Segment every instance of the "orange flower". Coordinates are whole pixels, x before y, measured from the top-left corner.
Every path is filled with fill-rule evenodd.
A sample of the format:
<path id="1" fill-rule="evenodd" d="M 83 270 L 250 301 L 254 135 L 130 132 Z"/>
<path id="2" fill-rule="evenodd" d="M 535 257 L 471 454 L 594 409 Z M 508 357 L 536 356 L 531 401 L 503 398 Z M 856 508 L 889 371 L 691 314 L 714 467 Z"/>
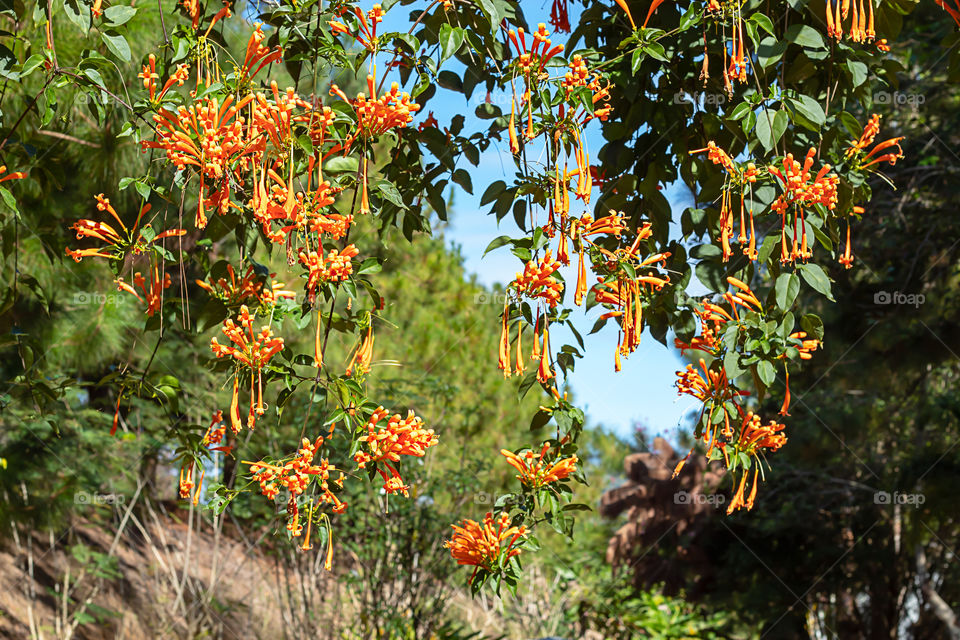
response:
<path id="1" fill-rule="evenodd" d="M 437 444 L 438 440 L 432 429 L 424 429 L 422 420 L 410 410 L 406 419 L 395 413 L 384 426 L 379 426 L 379 422 L 388 417 L 388 412 L 381 406 L 374 411 L 366 426 L 366 434 L 358 438 L 358 442 L 366 444 L 366 451 L 362 450 L 353 455 L 359 469 L 365 468 L 368 463 L 383 463 L 387 470 L 377 467 L 377 471 L 384 480 L 384 489 L 387 494 L 401 493 L 405 496 L 409 496 L 409 486 L 405 485 L 396 467 L 401 455 L 423 457 L 427 449 Z"/>
<path id="2" fill-rule="evenodd" d="M 117 278 L 116 282 L 118 289 L 132 294 L 142 303 L 146 303 L 146 315 L 152 316 L 161 309 L 163 291 L 171 286 L 171 279 L 169 274 L 165 273 L 161 279 L 159 272 L 159 265 L 155 264 L 150 272 L 149 286 L 140 272 L 135 272 L 133 280 L 133 286 L 124 282 L 123 278 Z M 134 287 L 139 287 L 143 293 L 143 297 L 140 296 Z"/>
<path id="3" fill-rule="evenodd" d="M 153 243 L 164 238 L 185 235 L 185 229 L 171 229 L 154 235 L 150 224 L 138 231 L 143 216 L 151 210 L 151 204 L 144 204 L 132 228 L 129 230 L 103 193 L 96 196 L 98 211 L 107 211 L 117 224 L 117 228 L 109 224 L 82 218 L 71 226 L 78 240 L 89 237 L 107 243 L 108 246 L 78 250 L 66 249 L 66 254 L 79 263 L 83 257 L 103 257 L 109 259 L 121 259 L 129 249 L 134 255 L 142 253 Z"/>
<path id="4" fill-rule="evenodd" d="M 182 466 L 180 471 L 178 491 L 180 499 L 191 499 L 194 506 L 198 505 L 203 481 L 205 474 L 205 469 L 201 467 L 200 477 L 195 486 L 193 476 L 195 463 L 191 461 L 189 468 L 188 467 L 185 474 Z M 195 491 L 192 489 L 196 486 Z"/>
<path id="5" fill-rule="evenodd" d="M 222 277 L 214 281 L 207 282 L 197 279 L 195 283 L 229 307 L 245 304 L 274 305 L 278 299 L 291 299 L 295 297 L 295 292 L 284 289 L 284 283 L 271 280 L 263 280 L 257 273 L 253 266 L 249 264 L 242 278 L 238 279 L 233 266 L 229 264 L 225 267 L 230 280 Z M 277 273 L 270 273 L 269 278 L 275 277 Z"/>
<path id="6" fill-rule="evenodd" d="M 345 372 L 347 376 L 358 375 L 363 375 L 369 372 L 373 354 L 374 336 L 371 323 L 364 338 L 360 341 L 347 367 Z"/>
<path id="7" fill-rule="evenodd" d="M 543 300 L 552 308 L 556 306 L 562 294 L 563 284 L 551 275 L 561 267 L 561 262 L 552 259 L 549 248 L 539 261 L 531 260 L 526 263 L 524 271 L 516 274 L 515 280 L 507 288 L 513 288 L 518 295 L 525 295 L 530 298 Z"/>
<path id="8" fill-rule="evenodd" d="M 576 455 L 566 458 L 558 458 L 552 463 L 545 463 L 544 458 L 551 446 L 545 442 L 538 457 L 533 451 L 527 450 L 519 454 L 504 449 L 500 452 L 519 473 L 517 479 L 530 488 L 535 490 L 553 482 L 565 479 L 576 471 L 576 466 L 578 459 Z"/>
<path id="9" fill-rule="evenodd" d="M 521 550 L 512 548 L 518 539 L 526 534 L 526 527 L 510 526 L 510 517 L 504 512 L 495 520 L 492 513 L 487 513 L 482 525 L 474 520 L 464 519 L 460 525 L 452 525 L 454 532 L 450 540 L 444 542 L 444 547 L 451 549 L 451 555 L 459 565 L 476 566 L 474 572 L 470 579 L 471 583 L 479 568 L 491 572 L 502 567 L 513 557 L 519 554 Z"/>
<path id="10" fill-rule="evenodd" d="M 347 508 L 347 503 L 343 502 L 332 491 L 329 484 L 331 472 L 339 472 L 339 478 L 332 482 L 342 487 L 343 474 L 326 459 L 319 459 L 319 464 L 314 463 L 317 455 L 324 442 L 323 436 L 319 436 L 312 444 L 306 437 L 302 439 L 300 448 L 290 460 L 284 463 L 270 464 L 264 461 L 256 462 L 243 461 L 243 464 L 248 464 L 254 479 L 258 484 L 262 495 L 272 500 L 279 496 L 281 486 L 290 493 L 287 506 L 288 521 L 287 528 L 293 536 L 298 537 L 302 534 L 297 498 L 305 492 L 311 481 L 317 480 L 321 492 L 319 504 L 330 504 L 334 513 L 343 513 Z M 310 516 L 308 520 L 312 519 L 313 505 L 311 500 Z"/>
<path id="11" fill-rule="evenodd" d="M 313 294 L 319 282 L 338 282 L 346 280 L 353 272 L 351 259 L 360 253 L 355 245 L 350 244 L 339 252 L 332 248 L 326 256 L 313 251 L 306 253 L 301 251 L 299 255 L 300 262 L 308 268 L 307 291 Z"/>
<path id="12" fill-rule="evenodd" d="M 263 402 L 262 370 L 273 356 L 284 348 L 284 338 L 273 337 L 273 333 L 269 326 L 262 327 L 260 333 L 255 335 L 252 325 L 253 320 L 244 304 L 240 309 L 239 324 L 228 318 L 223 325 L 222 332 L 237 346 L 223 345 L 219 344 L 216 337 L 211 339 L 211 348 L 216 358 L 231 357 L 250 368 L 251 375 L 250 408 L 248 419 L 248 426 L 253 429 L 255 422 L 255 415 L 263 415 L 265 408 Z M 238 386 L 234 385 L 234 403 L 237 402 Z M 254 395 L 254 383 L 256 379 L 258 393 Z"/>
<path id="13" fill-rule="evenodd" d="M 4 164 L 0 168 L 0 183 L 10 180 L 22 179 L 26 177 L 27 174 L 24 172 L 13 172 L 3 176 L 7 172 L 7 168 Z"/>

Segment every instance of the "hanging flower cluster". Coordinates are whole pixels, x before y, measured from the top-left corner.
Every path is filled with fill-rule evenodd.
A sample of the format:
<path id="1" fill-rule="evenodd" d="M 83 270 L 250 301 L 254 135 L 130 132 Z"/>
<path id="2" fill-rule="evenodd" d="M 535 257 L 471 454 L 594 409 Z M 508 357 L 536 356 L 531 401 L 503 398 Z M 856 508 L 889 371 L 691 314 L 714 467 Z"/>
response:
<path id="1" fill-rule="evenodd" d="M 744 403 L 751 393 L 737 388 L 726 372 L 723 365 L 728 348 L 718 338 L 728 331 L 730 324 L 738 325 L 738 333 L 746 330 L 746 321 L 752 313 L 764 318 L 763 305 L 747 284 L 729 276 L 727 280 L 732 289 L 721 296 L 724 306 L 705 299 L 697 313 L 700 326 L 698 333 L 689 343 L 676 338 L 675 345 L 684 353 L 689 350 L 700 351 L 713 361 L 709 364 L 705 358 L 700 358 L 696 366 L 688 365 L 685 370 L 676 372 L 678 393 L 696 398 L 702 405 L 699 420 L 698 435 L 706 445 L 707 459 L 722 459 L 726 469 L 733 473 L 742 467 L 740 483 L 728 509 L 729 514 L 740 508 L 751 509 L 757 492 L 757 480 L 762 462 L 761 456 L 764 451 L 775 452 L 787 441 L 781 433 L 785 426 L 772 421 L 766 426 L 761 426 L 759 417 L 746 409 Z M 801 331 L 790 334 L 789 342 L 798 352 L 800 359 L 810 359 L 820 342 Z M 748 496 L 744 498 L 747 469 L 744 459 L 752 460 L 755 466 L 753 484 Z M 784 357 L 787 385 L 781 415 L 786 415 L 790 403 L 789 376 Z M 676 467 L 675 476 L 685 463 L 685 459 Z"/>
<path id="2" fill-rule="evenodd" d="M 452 525 L 454 532 L 451 539 L 443 544 L 450 549 L 451 554 L 458 564 L 475 567 L 469 582 L 472 582 L 480 569 L 491 573 L 506 566 L 510 559 L 521 553 L 516 542 L 526 534 L 526 526 L 512 526 L 509 517 L 505 512 L 495 519 L 493 513 L 487 513 L 482 524 L 466 518 L 460 525 Z"/>
<path id="3" fill-rule="evenodd" d="M 398 413 L 388 418 L 385 425 L 378 424 L 390 415 L 383 407 L 378 407 L 370 418 L 365 429 L 366 433 L 357 440 L 365 446 L 365 450 L 358 451 L 354 456 L 358 469 L 364 469 L 368 464 L 379 473 L 384 481 L 383 489 L 388 494 L 400 493 L 409 496 L 409 486 L 405 484 L 397 468 L 402 455 L 417 457 L 423 457 L 427 449 L 438 444 L 438 439 L 432 429 L 424 429 L 422 420 L 411 411 L 403 419 Z"/>
<path id="4" fill-rule="evenodd" d="M 555 457 L 552 462 L 546 462 L 545 457 L 550 449 L 550 443 L 544 443 L 538 456 L 533 450 L 527 450 L 515 453 L 502 448 L 501 454 L 506 458 L 507 462 L 519 472 L 517 479 L 531 489 L 536 490 L 546 485 L 564 480 L 576 471 L 578 459 L 575 455 L 565 458 Z"/>

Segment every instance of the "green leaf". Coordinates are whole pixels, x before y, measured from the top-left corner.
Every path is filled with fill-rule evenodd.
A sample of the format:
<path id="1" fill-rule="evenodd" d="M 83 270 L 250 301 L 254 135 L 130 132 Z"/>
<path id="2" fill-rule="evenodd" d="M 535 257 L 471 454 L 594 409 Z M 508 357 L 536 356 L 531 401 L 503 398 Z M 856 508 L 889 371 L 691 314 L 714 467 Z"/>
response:
<path id="1" fill-rule="evenodd" d="M 770 110 L 764 110 L 757 115 L 756 132 L 757 137 L 764 149 L 768 152 L 773 150 L 785 131 L 789 118 L 786 112 L 781 110 L 774 112 Z"/>
<path id="2" fill-rule="evenodd" d="M 769 386 L 776 380 L 776 374 L 774 366 L 768 361 L 759 361 L 757 368 L 757 374 L 764 385 Z"/>
<path id="3" fill-rule="evenodd" d="M 44 56 L 40 54 L 35 54 L 31 56 L 24 62 L 20 71 L 20 78 L 24 78 L 30 74 L 36 69 L 41 66 L 44 61 Z"/>
<path id="4" fill-rule="evenodd" d="M 867 65 L 861 62 L 853 60 L 848 60 L 846 64 L 851 76 L 852 84 L 854 88 L 861 86 L 866 81 L 868 73 L 868 69 Z"/>
<path id="5" fill-rule="evenodd" d="M 775 36 L 774 27 L 773 22 L 766 16 L 760 13 L 753 13 L 748 20 L 756 24 L 760 28 L 767 32 L 770 36 Z"/>
<path id="6" fill-rule="evenodd" d="M 393 183 L 385 179 L 381 179 L 374 183 L 374 187 L 378 190 L 384 198 L 393 204 L 403 209 L 407 208 L 399 191 Z"/>
<path id="7" fill-rule="evenodd" d="M 831 284 L 828 276 L 819 265 L 810 263 L 800 265 L 801 275 L 806 283 L 815 290 L 823 295 L 829 300 L 835 301 L 831 291 Z"/>
<path id="8" fill-rule="evenodd" d="M 445 22 L 440 28 L 439 37 L 439 41 L 441 48 L 441 63 L 451 57 L 457 52 L 464 42 L 465 36 L 463 28 L 455 27 Z"/>
<path id="9" fill-rule="evenodd" d="M 788 42 L 792 42 L 801 46 L 816 49 L 826 49 L 826 44 L 821 34 L 815 28 L 802 24 L 794 24 L 787 29 L 784 35 L 784 40 Z"/>
<path id="10" fill-rule="evenodd" d="M 800 286 L 800 280 L 795 273 L 783 273 L 777 278 L 775 286 L 775 294 L 777 305 L 781 310 L 786 311 L 791 308 L 799 292 Z"/>
<path id="11" fill-rule="evenodd" d="M 121 35 L 108 33 L 102 33 L 101 38 L 108 50 L 123 62 L 130 62 L 131 58 L 131 53 L 130 48 L 125 38 Z"/>
<path id="12" fill-rule="evenodd" d="M 126 5 L 115 5 L 108 8 L 104 11 L 104 16 L 111 26 L 118 26 L 124 24 L 133 18 L 137 11 L 137 8 Z"/>
<path id="13" fill-rule="evenodd" d="M 359 161 L 356 157 L 350 156 L 339 156 L 328 159 L 324 164 L 324 170 L 329 173 L 333 173 L 356 172 L 359 167 Z"/>
<path id="14" fill-rule="evenodd" d="M 822 106 L 815 100 L 809 96 L 800 94 L 799 98 L 789 100 L 796 110 L 808 120 L 816 127 L 823 125 L 826 119 L 826 115 Z"/>
<path id="15" fill-rule="evenodd" d="M 482 256 L 484 256 L 491 251 L 506 245 L 512 242 L 512 238 L 506 235 L 502 235 L 494 239 L 486 248 Z"/>

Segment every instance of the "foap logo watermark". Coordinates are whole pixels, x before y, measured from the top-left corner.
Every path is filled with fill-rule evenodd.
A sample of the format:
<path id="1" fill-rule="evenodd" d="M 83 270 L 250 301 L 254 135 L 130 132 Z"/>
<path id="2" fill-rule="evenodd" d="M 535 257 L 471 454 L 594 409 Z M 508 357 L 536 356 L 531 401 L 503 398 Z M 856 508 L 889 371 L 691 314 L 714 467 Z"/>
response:
<path id="1" fill-rule="evenodd" d="M 878 491 L 874 493 L 874 504 L 881 505 L 890 505 L 894 504 L 903 505 L 911 505 L 917 508 L 921 505 L 925 503 L 925 495 L 921 493 L 910 493 Z"/>
<path id="2" fill-rule="evenodd" d="M 901 91 L 887 92 L 881 91 L 873 94 L 873 99 L 876 104 L 893 105 L 902 107 L 906 106 L 915 110 L 925 102 L 925 96 L 922 94 L 899 92 Z"/>
<path id="3" fill-rule="evenodd" d="M 485 293 L 479 293 L 474 295 L 474 304 L 481 305 L 488 305 L 486 304 L 501 306 L 505 306 L 507 299 L 507 295 L 504 293 Z"/>
<path id="4" fill-rule="evenodd" d="M 512 92 L 498 91 L 494 91 L 487 93 L 479 92 L 474 94 L 470 101 L 471 106 L 477 107 L 483 104 L 489 104 L 495 106 L 500 107 L 502 111 L 507 111 L 511 109 L 514 98 Z"/>
<path id="5" fill-rule="evenodd" d="M 514 503 L 515 499 L 511 494 L 497 494 L 485 492 L 477 492 L 474 496 L 474 504 L 481 506 L 488 507 L 510 505 Z M 508 499 L 503 501 L 503 498 L 507 498 L 507 496 L 512 496 Z"/>
<path id="6" fill-rule="evenodd" d="M 893 292 L 880 291 L 875 293 L 874 298 L 874 304 L 879 305 L 911 305 L 916 308 L 925 303 L 925 296 L 922 294 L 909 294 L 897 291 Z"/>
<path id="7" fill-rule="evenodd" d="M 80 291 L 73 294 L 73 303 L 76 305 L 96 305 L 96 306 L 124 304 L 128 301 L 128 297 L 119 293 L 104 294 L 99 292 Z"/>
<path id="8" fill-rule="evenodd" d="M 722 494 L 717 494 L 691 493 L 684 490 L 674 493 L 674 503 L 680 505 L 708 505 L 717 508 L 723 505 L 727 498 Z"/>
<path id="9" fill-rule="evenodd" d="M 715 93 L 699 92 L 695 91 L 691 93 L 684 91 L 678 91 L 673 96 L 673 104 L 693 104 L 701 106 L 714 105 L 722 105 L 726 103 L 727 97 L 721 93 Z"/>
<path id="10" fill-rule="evenodd" d="M 101 494 L 97 493 L 93 494 L 82 490 L 74 493 L 74 503 L 78 505 L 86 505 L 90 504 L 98 506 L 111 505 L 123 505 L 125 502 L 125 496 L 121 494 Z"/>

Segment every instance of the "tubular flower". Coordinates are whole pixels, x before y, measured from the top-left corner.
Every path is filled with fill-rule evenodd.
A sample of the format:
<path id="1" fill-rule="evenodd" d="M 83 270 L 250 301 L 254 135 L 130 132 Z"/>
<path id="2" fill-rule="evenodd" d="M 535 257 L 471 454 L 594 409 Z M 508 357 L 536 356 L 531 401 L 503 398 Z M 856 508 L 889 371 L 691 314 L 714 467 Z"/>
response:
<path id="1" fill-rule="evenodd" d="M 204 228 L 207 223 L 206 209 L 210 207 L 224 215 L 231 207 L 240 208 L 229 200 L 231 177 L 242 182 L 239 171 L 257 148 L 247 142 L 244 127 L 245 119 L 239 115 L 242 109 L 254 99 L 251 94 L 234 106 L 232 96 L 227 97 L 221 105 L 216 98 L 205 98 L 189 106 L 179 106 L 174 113 L 160 107 L 154 117 L 158 140 L 141 142 L 143 149 L 154 148 L 164 150 L 169 162 L 182 171 L 189 166 L 196 168 L 200 179 L 200 189 L 196 218 L 196 228 Z"/>
<path id="2" fill-rule="evenodd" d="M 326 256 L 313 251 L 306 253 L 301 251 L 299 255 L 300 261 L 308 269 L 307 290 L 313 295 L 318 284 L 322 282 L 339 282 L 345 280 L 353 273 L 352 258 L 358 255 L 359 251 L 355 245 L 350 244 L 339 252 L 332 248 Z"/>
<path id="3" fill-rule="evenodd" d="M 194 506 L 198 505 L 204 477 L 206 471 L 202 466 L 199 480 L 195 484 L 193 477 L 195 464 L 192 460 L 188 468 L 181 467 L 180 472 L 178 490 L 179 497 L 182 499 L 190 499 Z"/>
<path id="4" fill-rule="evenodd" d="M 424 429 L 422 420 L 410 410 L 406 419 L 397 414 L 389 418 L 385 427 L 378 424 L 390 414 L 381 406 L 374 411 L 366 426 L 366 434 L 358 438 L 359 442 L 365 445 L 365 450 L 361 449 L 353 456 L 359 470 L 365 468 L 368 463 L 373 463 L 384 481 L 383 489 L 388 494 L 401 493 L 405 496 L 409 496 L 409 486 L 404 484 L 397 467 L 401 455 L 423 457 L 427 449 L 437 444 L 438 440 L 432 429 Z M 378 463 L 382 463 L 386 470 L 380 467 Z"/>
<path id="5" fill-rule="evenodd" d="M 259 73 L 263 68 L 272 63 L 282 61 L 283 51 L 279 46 L 272 49 L 262 44 L 265 36 L 262 30 L 262 23 L 256 23 L 249 39 L 243 64 L 239 71 L 239 78 L 246 80 L 251 79 Z"/>
<path id="6" fill-rule="evenodd" d="M 377 33 L 378 25 L 383 19 L 383 11 L 380 4 L 375 4 L 367 13 L 356 7 L 351 8 L 357 20 L 358 30 L 354 32 L 343 22 L 339 20 L 327 21 L 334 35 L 343 33 L 352 35 L 363 47 L 371 51 L 376 51 L 377 45 Z M 339 15 L 341 19 L 348 11 L 344 7 Z"/>
<path id="7" fill-rule="evenodd" d="M 565 479 L 575 472 L 578 459 L 576 455 L 565 458 L 558 458 L 552 463 L 544 462 L 544 458 L 550 448 L 550 444 L 545 442 L 538 457 L 535 452 L 528 450 L 524 451 L 519 454 L 503 449 L 499 452 L 506 458 L 507 462 L 519 472 L 517 479 L 531 489 L 536 490 L 548 484 Z"/>
<path id="8" fill-rule="evenodd" d="M 759 455 L 763 450 L 776 451 L 786 443 L 787 439 L 782 433 L 784 425 L 772 420 L 766 425 L 762 425 L 759 416 L 749 411 L 745 416 L 737 439 L 733 444 L 733 457 L 743 454 L 753 458 L 757 468 L 754 472 L 753 485 L 748 497 L 744 498 L 744 494 L 747 470 L 744 469 L 737 491 L 727 510 L 728 515 L 739 508 L 752 509 L 758 486 L 758 476 L 761 463 Z"/>
<path id="9" fill-rule="evenodd" d="M 155 235 L 149 225 L 138 231 L 142 217 L 151 210 L 151 204 L 144 204 L 132 228 L 129 230 L 103 193 L 96 196 L 98 210 L 109 214 L 116 223 L 116 227 L 111 224 L 85 219 L 79 220 L 71 226 L 78 240 L 85 238 L 94 238 L 108 245 L 97 248 L 73 250 L 68 248 L 65 253 L 79 263 L 83 257 L 101 257 L 109 259 L 121 259 L 128 250 L 135 255 L 142 254 L 152 243 L 165 238 L 185 235 L 185 229 L 171 229 Z M 150 232 L 144 233 L 149 228 Z"/>
<path id="10" fill-rule="evenodd" d="M 156 71 L 156 58 L 154 54 L 150 54 L 148 58 L 148 64 L 142 66 L 142 71 L 137 77 L 142 80 L 143 88 L 149 92 L 151 103 L 156 103 L 162 100 L 169 89 L 175 85 L 179 86 L 183 86 L 190 73 L 190 66 L 186 63 L 180 64 L 175 71 L 166 82 L 158 94 L 156 91 L 156 81 L 160 78 Z"/>
<path id="11" fill-rule="evenodd" d="M 846 153 L 846 157 L 856 157 L 856 168 L 861 170 L 882 162 L 888 162 L 891 166 L 896 164 L 896 160 L 905 157 L 899 143 L 904 137 L 895 137 L 876 144 L 868 153 L 866 148 L 873 144 L 880 130 L 880 123 L 881 115 L 873 114 L 865 126 L 860 138 L 852 142 Z M 883 151 L 887 152 L 873 157 Z"/>
<path id="12" fill-rule="evenodd" d="M 743 254 L 751 260 L 756 260 L 758 256 L 756 245 L 756 234 L 754 228 L 753 203 L 752 196 L 749 209 L 745 208 L 745 188 L 750 189 L 752 184 L 756 182 L 759 172 L 754 163 L 748 163 L 745 169 L 740 168 L 726 152 L 710 140 L 706 148 L 689 151 L 691 154 L 707 152 L 709 160 L 714 164 L 722 167 L 727 174 L 721 197 L 720 224 L 720 240 L 723 253 L 723 260 L 727 261 L 733 254 L 731 245 L 734 235 L 734 185 L 740 185 L 739 203 L 740 223 L 740 233 L 737 241 L 743 248 Z M 749 233 L 747 229 L 745 212 L 749 211 Z"/>
<path id="13" fill-rule="evenodd" d="M 781 263 L 792 263 L 799 259 L 805 260 L 812 256 L 812 250 L 808 240 L 804 209 L 819 204 L 829 210 L 835 210 L 838 200 L 837 190 L 840 178 L 835 174 L 829 175 L 830 165 L 824 165 L 815 176 L 810 175 L 817 149 L 811 148 L 808 152 L 802 166 L 790 153 L 783 159 L 783 169 L 773 166 L 768 168 L 769 173 L 778 179 L 783 191 L 771 205 L 771 209 L 781 215 Z M 792 214 L 792 248 L 788 252 L 787 230 Z"/>
<path id="14" fill-rule="evenodd" d="M 159 271 L 159 265 L 155 264 L 149 273 L 150 279 L 149 284 L 139 271 L 135 273 L 133 279 L 133 287 L 121 278 L 116 279 L 118 290 L 125 291 L 134 295 L 140 302 L 146 304 L 146 316 L 153 316 L 162 306 L 163 291 L 171 286 L 171 279 L 169 274 L 165 273 L 161 279 Z M 143 293 L 143 298 L 134 288 L 138 286 Z"/>
<path id="15" fill-rule="evenodd" d="M 848 34 L 854 42 L 862 43 L 875 40 L 876 35 L 874 24 L 874 11 L 873 0 L 826 0 L 826 19 L 828 36 L 840 41 L 844 37 L 843 22 L 849 16 L 851 17 Z M 835 1 L 837 6 L 832 6 Z"/>
<path id="16" fill-rule="evenodd" d="M 550 22 L 551 26 L 559 33 L 570 33 L 571 28 L 569 20 L 567 0 L 553 0 L 551 9 Z"/>
<path id="17" fill-rule="evenodd" d="M 526 534 L 526 527 L 510 526 L 510 517 L 504 512 L 495 520 L 492 513 L 487 513 L 482 524 L 465 518 L 460 525 L 452 525 L 454 532 L 450 540 L 444 542 L 444 546 L 450 549 L 452 556 L 458 564 L 476 567 L 470 579 L 471 584 L 479 568 L 491 572 L 506 565 L 509 560 L 520 553 L 519 549 L 513 548 L 517 540 Z"/>
<path id="18" fill-rule="evenodd" d="M 248 266 L 242 278 L 238 279 L 233 266 L 228 264 L 226 268 L 229 279 L 222 277 L 214 281 L 207 282 L 200 280 L 195 280 L 196 284 L 221 301 L 228 307 L 235 307 L 239 305 L 255 305 L 270 306 L 274 304 L 280 299 L 294 299 L 295 292 L 284 289 L 284 283 L 272 280 L 277 273 L 268 274 L 270 279 L 266 280 L 259 276 L 252 265 Z"/>
<path id="19" fill-rule="evenodd" d="M 25 178 L 27 174 L 24 172 L 13 172 L 6 175 L 2 175 L 7 173 L 7 168 L 4 164 L 0 168 L 0 183 L 5 182 L 11 180 L 21 179 Z"/>
<path id="20" fill-rule="evenodd" d="M 953 0 L 954 5 L 952 8 L 949 4 L 949 0 L 935 0 L 936 4 L 946 11 L 951 18 L 955 21 L 958 27 L 960 27 L 960 0 Z"/>
<path id="21" fill-rule="evenodd" d="M 514 289 L 518 295 L 525 295 L 532 299 L 545 301 L 551 308 L 556 306 L 560 299 L 563 289 L 563 284 L 551 275 L 559 269 L 561 262 L 552 259 L 549 248 L 539 261 L 531 260 L 526 263 L 524 271 L 517 274 L 510 287 Z"/>
<path id="22" fill-rule="evenodd" d="M 273 501 L 278 497 L 282 488 L 286 489 L 289 495 L 287 504 L 288 530 L 294 538 L 302 535 L 302 529 L 298 499 L 306 490 L 313 480 L 317 481 L 321 493 L 319 504 L 330 504 L 332 512 L 339 514 L 345 512 L 348 505 L 340 500 L 330 487 L 330 472 L 338 472 L 340 477 L 332 482 L 342 489 L 343 473 L 324 459 L 318 459 L 317 455 L 324 442 L 323 436 L 319 436 L 312 444 L 307 438 L 303 438 L 296 454 L 289 461 L 271 464 L 264 461 L 256 462 L 242 461 L 249 466 L 254 480 L 258 483 L 261 494 Z M 313 501 L 309 500 L 311 507 L 308 523 L 313 514 Z"/>
<path id="23" fill-rule="evenodd" d="M 216 337 L 211 339 L 211 348 L 216 358 L 231 357 L 250 369 L 250 408 L 248 416 L 248 427 L 253 428 L 255 424 L 255 415 L 263 415 L 265 411 L 263 396 L 262 370 L 273 356 L 284 348 L 284 338 L 274 337 L 269 325 L 262 327 L 259 334 L 254 334 L 252 318 L 247 307 L 244 305 L 240 307 L 239 324 L 228 318 L 223 325 L 222 332 L 237 346 L 223 345 L 219 344 Z M 238 393 L 238 385 L 234 384 L 233 405 L 237 405 Z M 255 381 L 257 393 L 253 393 Z"/>
<path id="24" fill-rule="evenodd" d="M 661 4 L 662 4 L 664 0 L 652 0 L 651 4 L 649 8 L 644 22 L 641 28 L 645 29 L 651 17 L 656 11 Z"/>
<path id="25" fill-rule="evenodd" d="M 355 375 L 360 376 L 369 372 L 372 360 L 373 354 L 374 337 L 372 323 L 371 323 L 364 338 L 359 343 L 345 371 L 347 376 L 351 376 Z"/>

